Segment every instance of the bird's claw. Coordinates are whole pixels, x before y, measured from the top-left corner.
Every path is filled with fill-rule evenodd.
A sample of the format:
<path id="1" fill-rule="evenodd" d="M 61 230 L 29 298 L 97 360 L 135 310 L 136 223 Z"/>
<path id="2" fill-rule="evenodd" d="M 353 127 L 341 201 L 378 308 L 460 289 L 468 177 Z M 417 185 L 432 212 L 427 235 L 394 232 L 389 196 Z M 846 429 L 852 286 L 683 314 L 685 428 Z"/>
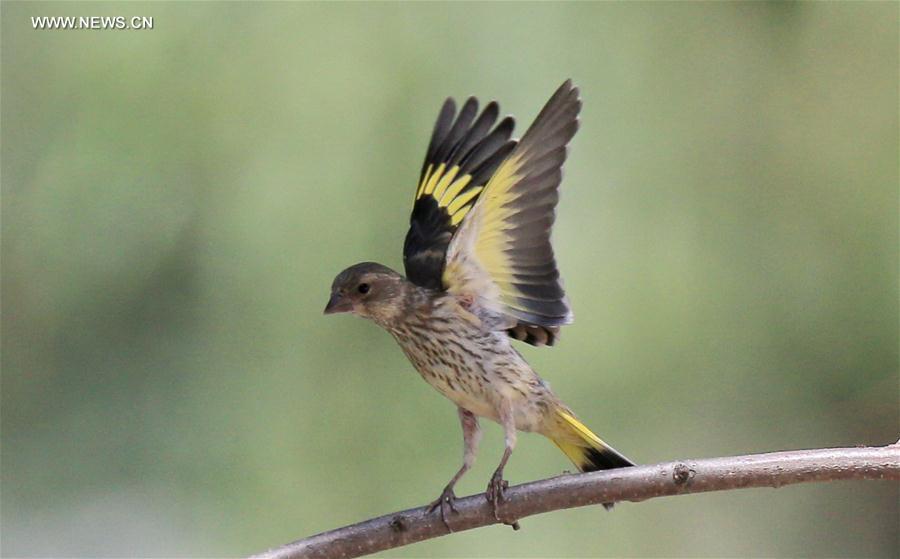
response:
<path id="1" fill-rule="evenodd" d="M 453 531 L 448 521 L 447 512 L 448 507 L 453 513 L 459 513 L 455 506 L 456 497 L 451 485 L 447 485 L 444 489 L 438 499 L 429 504 L 428 509 L 428 513 L 432 513 L 436 508 L 440 507 L 440 511 L 442 522 L 451 533 Z"/>
<path id="2" fill-rule="evenodd" d="M 502 472 L 497 470 L 493 475 L 487 487 L 486 496 L 487 501 L 492 504 L 494 516 L 496 520 L 501 521 L 499 513 L 499 507 L 501 502 L 505 500 L 505 491 L 508 487 L 508 482 L 502 478 Z"/>

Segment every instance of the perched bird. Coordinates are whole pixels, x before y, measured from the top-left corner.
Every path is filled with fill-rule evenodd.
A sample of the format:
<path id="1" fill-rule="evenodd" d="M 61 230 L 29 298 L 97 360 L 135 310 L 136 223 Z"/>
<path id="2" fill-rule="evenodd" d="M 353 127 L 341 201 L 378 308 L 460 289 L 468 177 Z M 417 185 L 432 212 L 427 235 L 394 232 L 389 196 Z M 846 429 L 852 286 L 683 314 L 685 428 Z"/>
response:
<path id="1" fill-rule="evenodd" d="M 496 102 L 488 103 L 479 115 L 477 99 L 469 97 L 457 115 L 453 98 L 446 100 L 437 118 L 420 177 L 404 249 L 405 277 L 381 264 L 365 262 L 347 268 L 334 279 L 325 314 L 349 312 L 376 322 L 393 336 L 421 376 L 457 406 L 464 442 L 463 464 L 431 506 L 438 507 L 446 525 L 448 508 L 453 510 L 454 486 L 473 464 L 481 436 L 479 416 L 498 422 L 505 431 L 505 451 L 485 493 L 498 519 L 504 489 L 503 470 L 516 444 L 517 431 L 537 432 L 551 439 L 581 471 L 626 467 L 634 464 L 591 432 L 543 381 L 511 343 L 512 338 L 536 346 L 555 344 L 560 327 L 572 322 L 573 315 L 559 277 L 550 238 L 567 144 L 578 130 L 579 90 L 567 81 L 556 90 L 520 141 L 511 139 L 515 120 L 508 116 L 495 125 L 500 110 Z"/>

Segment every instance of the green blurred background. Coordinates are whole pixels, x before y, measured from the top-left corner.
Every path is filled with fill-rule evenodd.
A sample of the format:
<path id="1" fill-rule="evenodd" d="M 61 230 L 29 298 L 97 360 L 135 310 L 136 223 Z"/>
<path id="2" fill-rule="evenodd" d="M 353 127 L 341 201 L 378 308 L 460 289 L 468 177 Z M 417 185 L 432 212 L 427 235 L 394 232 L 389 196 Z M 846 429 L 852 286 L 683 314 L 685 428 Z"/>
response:
<path id="1" fill-rule="evenodd" d="M 2 553 L 7 556 L 235 556 L 434 499 L 460 461 L 461 440 L 454 407 L 421 381 L 388 335 L 361 319 L 321 316 L 333 275 L 347 265 L 370 258 L 397 268 L 416 179 L 436 112 L 445 96 L 494 98 L 525 127 L 559 83 L 571 76 L 582 89 L 584 116 L 566 170 L 554 242 L 577 319 L 554 350 L 521 349 L 584 420 L 624 453 L 640 462 L 827 446 L 890 443 L 898 438 L 898 3 L 500 4 L 2 3 Z M 897 484 L 843 483 L 668 498 L 615 508 L 564 511 L 524 520 L 520 533 L 496 526 L 384 553 L 392 557 L 749 556 L 899 556 Z M 145 31 L 35 31 L 28 18 L 41 15 L 152 15 L 156 28 Z M 552 475 L 571 466 L 540 436 L 523 436 L 506 472 L 513 484 Z M 459 485 L 460 495 L 482 490 L 503 448 L 499 428 L 490 423 L 477 467 Z"/>

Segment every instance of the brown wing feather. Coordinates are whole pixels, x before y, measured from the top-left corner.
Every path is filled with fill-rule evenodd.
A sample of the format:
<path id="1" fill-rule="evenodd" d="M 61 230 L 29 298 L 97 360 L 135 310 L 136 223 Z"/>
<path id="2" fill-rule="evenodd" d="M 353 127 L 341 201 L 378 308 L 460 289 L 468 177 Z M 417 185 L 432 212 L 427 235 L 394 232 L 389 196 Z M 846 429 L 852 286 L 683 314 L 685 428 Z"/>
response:
<path id="1" fill-rule="evenodd" d="M 537 345 L 552 345 L 558 335 L 559 327 L 572 321 L 573 315 L 561 283 L 550 239 L 564 163 L 567 153 L 566 147 L 578 128 L 577 117 L 581 107 L 578 90 L 567 80 L 552 96 L 514 150 L 502 163 L 488 182 L 477 203 L 450 244 L 443 282 L 448 291 L 475 296 L 483 307 L 509 319 L 512 323 L 508 331 L 512 337 Z"/>

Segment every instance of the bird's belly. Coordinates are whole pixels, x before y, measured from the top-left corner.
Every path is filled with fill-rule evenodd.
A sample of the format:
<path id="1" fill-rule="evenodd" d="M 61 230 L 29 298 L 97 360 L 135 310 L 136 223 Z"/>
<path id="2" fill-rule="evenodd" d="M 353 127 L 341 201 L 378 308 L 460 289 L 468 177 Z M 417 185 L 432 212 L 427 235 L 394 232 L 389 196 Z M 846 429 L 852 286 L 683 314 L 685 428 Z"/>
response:
<path id="1" fill-rule="evenodd" d="M 538 430 L 543 414 L 542 410 L 522 394 L 501 384 L 499 390 L 496 381 L 487 386 L 479 382 L 477 386 L 473 386 L 460 377 L 459 373 L 448 367 L 437 366 L 419 372 L 427 382 L 458 406 L 467 410 L 475 415 L 500 423 L 498 410 L 500 406 L 499 399 L 504 399 L 512 408 L 514 422 L 518 431 L 532 432 Z"/>
<path id="2" fill-rule="evenodd" d="M 497 416 L 496 408 L 485 388 L 483 380 L 476 373 L 467 371 L 460 372 L 457 368 L 442 364 L 424 367 L 416 367 L 424 379 L 438 391 L 457 405 L 476 415 L 496 420 Z"/>
<path id="3" fill-rule="evenodd" d="M 458 406 L 480 417 L 500 422 L 498 410 L 507 405 L 511 407 L 516 428 L 523 431 L 536 431 L 543 415 L 539 406 L 540 398 L 534 398 L 527 373 L 534 374 L 526 364 L 519 363 L 520 357 L 514 352 L 483 351 L 476 355 L 439 344 L 434 338 L 413 336 L 401 332 L 394 335 L 410 361 L 426 382 Z"/>

